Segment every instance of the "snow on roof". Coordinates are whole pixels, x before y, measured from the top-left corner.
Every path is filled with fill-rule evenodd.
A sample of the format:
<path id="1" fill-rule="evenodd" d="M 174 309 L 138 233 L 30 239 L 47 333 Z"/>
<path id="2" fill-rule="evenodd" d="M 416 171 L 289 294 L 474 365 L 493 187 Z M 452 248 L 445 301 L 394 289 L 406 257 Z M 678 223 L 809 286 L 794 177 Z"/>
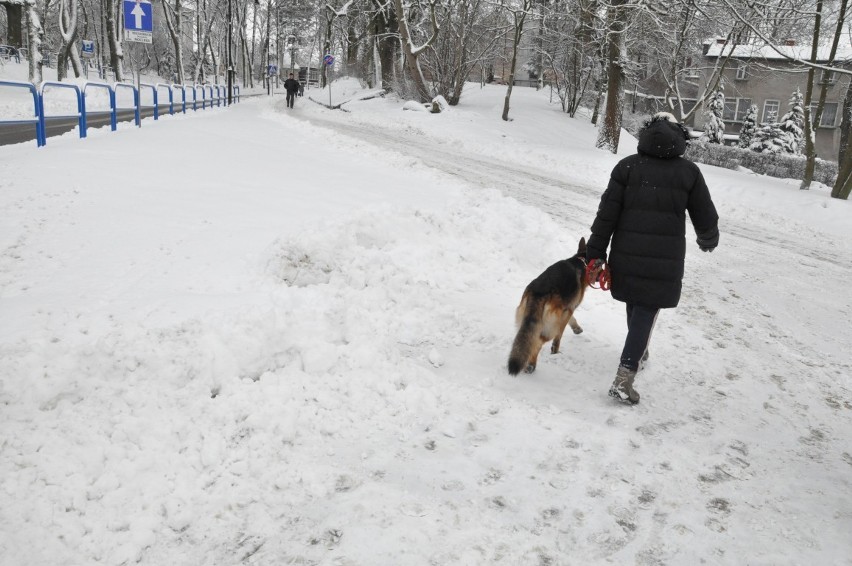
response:
<path id="1" fill-rule="evenodd" d="M 711 40 L 706 43 L 711 43 L 706 54 L 709 57 L 718 57 L 730 54 L 736 58 L 746 59 L 750 58 L 755 59 L 782 60 L 788 57 L 809 60 L 811 56 L 811 44 L 782 45 L 772 46 L 768 44 L 728 45 Z M 835 60 L 840 61 L 852 59 L 852 42 L 848 36 L 838 46 Z M 818 48 L 817 61 L 828 61 L 831 45 L 828 43 Z"/>

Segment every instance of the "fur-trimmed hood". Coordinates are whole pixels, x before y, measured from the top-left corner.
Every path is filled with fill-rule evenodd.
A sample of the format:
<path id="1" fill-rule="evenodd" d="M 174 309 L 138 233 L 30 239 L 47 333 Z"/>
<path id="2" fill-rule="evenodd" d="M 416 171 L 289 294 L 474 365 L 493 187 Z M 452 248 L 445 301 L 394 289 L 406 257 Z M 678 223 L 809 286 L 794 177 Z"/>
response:
<path id="1" fill-rule="evenodd" d="M 674 116 L 669 113 L 662 112 L 653 116 L 640 132 L 639 137 L 638 149 L 639 153 L 661 158 L 673 158 L 683 155 L 686 150 L 686 138 L 685 131 L 677 122 Z"/>

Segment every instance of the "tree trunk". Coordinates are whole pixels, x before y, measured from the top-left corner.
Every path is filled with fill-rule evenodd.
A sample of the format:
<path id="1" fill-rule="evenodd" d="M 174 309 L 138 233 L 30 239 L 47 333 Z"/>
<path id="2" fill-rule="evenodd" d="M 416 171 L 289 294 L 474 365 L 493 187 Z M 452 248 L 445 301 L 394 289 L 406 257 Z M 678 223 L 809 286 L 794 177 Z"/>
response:
<path id="1" fill-rule="evenodd" d="M 402 0 L 393 0 L 394 7 L 398 24 L 400 39 L 407 68 L 421 102 L 427 102 L 432 98 L 417 57 L 436 40 L 438 32 L 434 3 L 430 2 L 430 12 L 432 24 L 432 34 L 425 44 L 419 48 L 415 48 L 412 43 L 408 22 L 403 7 Z"/>
<path id="2" fill-rule="evenodd" d="M 67 74 L 67 66 L 70 59 L 76 77 L 80 77 L 84 72 L 80 60 L 79 54 L 76 47 L 77 34 L 78 6 L 79 0 L 60 0 L 59 24 L 60 34 L 62 44 L 59 51 L 59 55 L 57 65 L 57 77 L 60 81 L 66 78 Z"/>
<path id="3" fill-rule="evenodd" d="M 14 47 L 23 47 L 24 11 L 23 12 L 24 4 L 9 4 L 4 2 L 0 2 L 6 9 L 7 29 L 7 44 Z"/>
<path id="4" fill-rule="evenodd" d="M 28 0 L 26 5 L 27 7 L 27 30 L 29 42 L 29 81 L 35 85 L 39 85 L 43 82 L 41 49 L 44 33 L 38 12 L 36 0 Z"/>
<path id="5" fill-rule="evenodd" d="M 183 11 L 182 0 L 175 0 L 174 9 L 169 2 L 164 2 L 164 11 L 167 28 L 175 50 L 177 82 L 182 85 L 185 81 L 185 70 L 183 64 L 183 44 L 181 34 L 183 24 L 182 13 Z"/>
<path id="6" fill-rule="evenodd" d="M 815 73 L 814 67 L 809 67 L 808 71 L 804 104 L 804 126 L 806 163 L 804 177 L 800 186 L 800 190 L 809 190 L 815 167 L 815 138 L 819 117 L 812 117 L 810 108 L 812 99 Z M 818 52 L 822 12 L 823 0 L 817 0 L 812 42 L 811 61 L 816 63 Z"/>
<path id="7" fill-rule="evenodd" d="M 507 92 L 504 101 L 502 116 L 503 121 L 509 121 L 510 100 L 512 92 L 516 68 L 518 49 L 523 33 L 523 28 L 526 15 L 526 11 L 513 13 L 515 25 L 514 24 L 513 46 L 512 57 L 510 65 Z"/>
<path id="8" fill-rule="evenodd" d="M 850 143 L 850 128 L 852 128 L 852 79 L 848 84 L 843 106 L 843 117 L 841 125 L 841 136 L 839 157 L 838 164 L 838 174 L 831 193 L 831 197 L 838 198 L 847 199 L 852 188 L 852 143 Z"/>
<path id="9" fill-rule="evenodd" d="M 110 49 L 110 61 L 115 75 L 115 79 L 118 83 L 124 80 L 123 61 L 124 56 L 119 36 L 120 31 L 116 21 L 116 12 L 121 4 L 112 0 L 103 0 L 103 7 L 106 12 L 106 19 L 107 37 Z"/>
<path id="10" fill-rule="evenodd" d="M 620 137 L 624 73 L 621 60 L 624 51 L 625 7 L 626 0 L 613 0 L 607 14 L 608 23 L 607 50 L 607 88 L 606 109 L 602 126 L 599 131 L 596 147 L 607 150 L 613 153 L 617 153 Z"/>
<path id="11" fill-rule="evenodd" d="M 399 44 L 397 39 L 391 35 L 397 33 L 397 22 L 394 9 L 382 10 L 380 14 L 376 19 L 376 34 L 378 38 L 378 50 L 382 76 L 382 86 L 387 89 L 394 83 L 395 72 L 395 65 L 397 58 L 397 47 Z"/>

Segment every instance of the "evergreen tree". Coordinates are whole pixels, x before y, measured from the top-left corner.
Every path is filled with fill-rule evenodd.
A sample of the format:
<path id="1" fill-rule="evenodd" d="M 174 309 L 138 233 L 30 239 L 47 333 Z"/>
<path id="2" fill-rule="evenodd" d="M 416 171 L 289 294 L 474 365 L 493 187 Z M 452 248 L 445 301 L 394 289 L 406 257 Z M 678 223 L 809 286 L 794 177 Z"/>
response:
<path id="1" fill-rule="evenodd" d="M 756 122 L 757 118 L 757 105 L 751 105 L 745 118 L 739 136 L 739 147 L 746 149 L 750 147 L 753 138 L 757 130 L 757 126 Z"/>
<path id="2" fill-rule="evenodd" d="M 725 98 L 721 88 L 711 96 L 705 116 L 705 129 L 701 139 L 710 143 L 723 144 L 725 124 L 722 119 L 725 103 Z"/>
<path id="3" fill-rule="evenodd" d="M 784 148 L 785 152 L 793 154 L 800 155 L 804 147 L 804 98 L 798 87 L 792 95 L 790 101 L 790 110 L 781 119 L 779 124 L 780 128 L 785 134 L 781 140 Z"/>
<path id="4" fill-rule="evenodd" d="M 778 122 L 760 124 L 762 125 L 754 132 L 749 148 L 754 151 L 761 153 L 779 153 L 786 152 L 783 140 L 787 135 L 781 128 Z"/>

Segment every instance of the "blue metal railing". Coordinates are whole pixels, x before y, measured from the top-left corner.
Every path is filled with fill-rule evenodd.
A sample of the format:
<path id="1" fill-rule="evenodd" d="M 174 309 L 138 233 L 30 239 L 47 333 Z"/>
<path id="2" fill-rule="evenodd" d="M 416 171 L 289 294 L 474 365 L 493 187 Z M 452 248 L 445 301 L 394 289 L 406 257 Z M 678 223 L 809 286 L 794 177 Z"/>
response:
<path id="1" fill-rule="evenodd" d="M 38 148 L 45 145 L 45 137 L 44 128 L 43 111 L 41 107 L 42 99 L 36 87 L 31 83 L 15 81 L 0 80 L 0 86 L 19 88 L 24 88 L 30 91 L 33 97 L 34 105 L 34 117 L 29 119 L 4 120 L 0 120 L 0 123 L 11 124 L 34 124 L 36 131 L 36 139 Z"/>
<path id="2" fill-rule="evenodd" d="M 139 83 L 139 102 L 140 112 L 142 108 L 153 108 L 153 117 L 155 121 L 158 120 L 158 93 L 155 85 L 146 83 Z M 142 104 L 142 95 L 143 89 L 152 93 L 153 100 L 152 105 Z"/>
<path id="3" fill-rule="evenodd" d="M 174 97 L 172 88 L 169 84 L 157 83 L 155 86 L 159 98 L 160 89 L 166 89 L 168 93 L 168 99 L 169 103 L 168 106 L 170 115 L 174 115 Z"/>
<path id="4" fill-rule="evenodd" d="M 0 120 L 0 125 L 21 124 L 30 124 L 35 127 L 37 147 L 45 146 L 47 136 L 46 121 L 50 119 L 76 119 L 80 138 L 86 138 L 88 127 L 87 116 L 98 115 L 109 115 L 110 128 L 113 132 L 117 129 L 118 113 L 122 110 L 133 110 L 136 127 L 141 127 L 141 109 L 152 108 L 155 121 L 161 114 L 161 99 L 163 110 L 167 105 L 170 116 L 175 113 L 175 103 L 179 104 L 177 111 L 185 114 L 190 102 L 193 110 L 198 110 L 199 90 L 201 95 L 201 108 L 227 106 L 227 87 L 223 85 L 172 85 L 161 83 L 154 84 L 140 83 L 138 88 L 130 83 L 116 83 L 112 85 L 98 82 L 85 82 L 81 87 L 76 84 L 52 81 L 43 82 L 38 88 L 30 82 L 0 80 L 0 88 L 5 87 L 26 89 L 31 93 L 33 101 L 33 118 L 27 118 Z M 76 114 L 46 115 L 45 98 L 51 98 L 51 92 L 56 89 L 70 89 L 75 93 L 77 108 Z M 93 96 L 90 89 L 106 89 L 109 97 L 109 109 L 89 109 L 86 101 Z M 129 89 L 132 93 L 132 105 L 120 106 L 119 93 Z M 150 91 L 153 98 L 153 104 L 141 103 L 142 94 Z M 233 102 L 240 102 L 240 87 L 233 84 Z M 175 100 L 175 90 L 180 91 L 180 101 Z M 168 105 L 161 95 L 167 93 Z M 188 96 L 190 92 L 192 97 L 191 102 Z"/>
<path id="5" fill-rule="evenodd" d="M 44 81 L 41 86 L 40 93 L 42 101 L 42 115 L 41 119 L 43 124 L 46 117 L 44 106 L 44 96 L 46 88 L 59 88 L 70 89 L 74 91 L 76 97 L 77 107 L 77 115 L 51 115 L 50 118 L 77 118 L 79 130 L 79 134 L 81 138 L 86 138 L 86 117 L 84 101 L 80 88 L 75 84 L 65 83 L 53 81 Z"/>
<path id="6" fill-rule="evenodd" d="M 93 83 L 87 82 L 84 86 L 82 91 L 85 113 L 87 116 L 93 114 L 109 114 L 110 118 L 110 127 L 111 131 L 115 131 L 117 126 L 116 107 L 116 100 L 114 88 L 108 84 L 102 83 Z M 89 88 L 107 89 L 109 98 L 109 110 L 90 110 L 86 102 Z M 86 123 L 86 129 L 88 129 L 88 123 Z"/>
<path id="7" fill-rule="evenodd" d="M 197 110 L 198 93 L 200 88 L 201 96 L 201 108 L 203 109 L 206 107 L 205 102 L 205 92 L 203 86 L 196 84 L 193 89 L 194 95 L 194 99 L 193 110 Z"/>
<path id="8" fill-rule="evenodd" d="M 141 127 L 141 123 L 139 103 L 139 91 L 135 86 L 125 83 L 115 83 L 114 88 L 117 99 L 119 88 L 131 89 L 134 98 L 133 99 L 134 103 L 132 108 L 134 112 L 135 123 L 137 127 Z M 118 110 L 131 109 L 129 108 L 118 108 L 117 103 L 116 104 L 116 113 Z"/>
<path id="9" fill-rule="evenodd" d="M 186 112 L 186 86 L 182 85 L 174 84 L 172 87 L 172 91 L 179 90 L 181 94 L 181 112 L 185 114 Z"/>

